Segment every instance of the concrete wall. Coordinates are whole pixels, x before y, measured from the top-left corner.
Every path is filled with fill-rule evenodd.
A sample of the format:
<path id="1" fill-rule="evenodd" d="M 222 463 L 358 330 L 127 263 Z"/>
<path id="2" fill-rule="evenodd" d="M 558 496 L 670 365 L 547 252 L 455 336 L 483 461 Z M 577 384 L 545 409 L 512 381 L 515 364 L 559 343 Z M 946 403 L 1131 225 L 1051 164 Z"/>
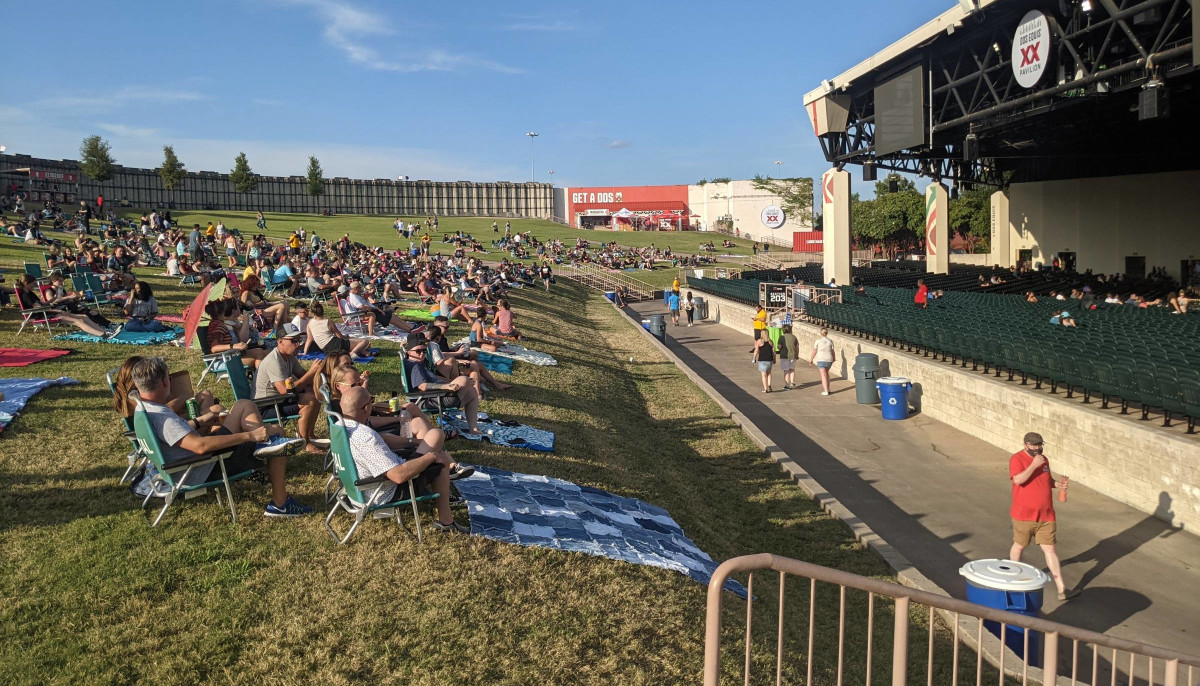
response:
<path id="1" fill-rule="evenodd" d="M 1109 497 L 1193 532 L 1200 532 L 1200 439 L 1175 435 L 1114 411 L 1092 409 L 1076 401 L 1008 382 L 1006 374 L 999 379 L 847 335 L 831 332 L 839 360 L 832 371 L 844 378 L 850 376 L 854 358 L 859 353 L 877 353 L 885 374 L 910 378 L 914 384 L 913 405 L 925 415 L 980 438 L 1011 453 L 1019 449 L 1026 431 L 1038 431 L 1045 438 L 1053 469 Z M 748 334 L 754 308 L 697 291 L 709 303 L 710 319 Z M 817 337 L 817 327 L 801 323 L 794 328 L 802 342 Z"/>
<path id="2" fill-rule="evenodd" d="M 800 222 L 790 215 L 786 215 L 784 225 L 771 231 L 761 222 L 761 212 L 766 206 L 780 204 L 780 198 L 774 194 L 756 189 L 750 180 L 736 180 L 725 183 L 708 183 L 702 186 L 692 185 L 688 187 L 688 203 L 691 213 L 700 216 L 692 218 L 705 230 L 711 229 L 714 222 L 724 216 L 732 214 L 735 229 L 740 229 L 743 237 L 761 240 L 766 236 L 778 244 L 790 246 L 793 232 L 811 230 L 811 222 Z"/>
<path id="3" fill-rule="evenodd" d="M 116 207 L 124 197 L 135 207 L 171 207 L 175 209 L 213 209 L 290 212 L 313 212 L 323 209 L 355 214 L 500 216 L 549 218 L 553 210 L 553 187 L 543 183 L 398 181 L 385 179 L 326 178 L 322 197 L 307 196 L 305 176 L 279 177 L 260 176 L 258 190 L 246 194 L 235 193 L 227 175 L 214 172 L 189 172 L 176 189 L 166 192 L 155 170 L 118 166 L 113 179 L 100 183 L 85 177 L 74 160 L 49 160 L 20 155 L 0 156 L 0 170 L 23 168 L 78 174 L 79 182 L 70 184 L 6 177 L 5 185 L 15 180 L 27 191 L 69 193 L 92 204 L 101 192 L 108 206 Z"/>
<path id="4" fill-rule="evenodd" d="M 1200 171 L 1183 172 L 1014 184 L 1010 187 L 1010 256 L 996 256 L 996 262 L 1005 266 L 1015 264 L 1019 249 L 1033 249 L 1033 261 L 1050 264 L 1058 252 L 1076 252 L 1079 271 L 1091 268 L 1098 273 L 1125 273 L 1125 256 L 1145 256 L 1147 271 L 1161 265 L 1178 278 L 1180 260 L 1200 257 L 1200 231 L 1196 231 L 1196 217 L 1200 215 Z"/>

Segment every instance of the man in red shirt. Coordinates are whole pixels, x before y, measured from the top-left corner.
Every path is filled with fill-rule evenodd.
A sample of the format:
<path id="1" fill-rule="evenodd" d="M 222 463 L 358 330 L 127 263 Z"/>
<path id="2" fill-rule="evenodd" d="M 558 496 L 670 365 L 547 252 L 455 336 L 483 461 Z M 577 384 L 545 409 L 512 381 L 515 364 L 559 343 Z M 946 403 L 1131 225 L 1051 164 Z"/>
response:
<path id="1" fill-rule="evenodd" d="M 928 288 L 924 283 L 923 279 L 919 279 L 917 283 L 917 291 L 914 297 L 914 302 L 916 306 L 922 309 L 926 309 L 928 300 Z"/>
<path id="2" fill-rule="evenodd" d="M 1079 590 L 1066 590 L 1062 576 L 1060 562 L 1055 549 L 1056 537 L 1056 514 L 1053 506 L 1052 489 L 1057 488 L 1065 491 L 1068 485 L 1067 477 L 1054 481 L 1047 459 L 1042 453 L 1043 441 L 1041 434 L 1030 432 L 1024 436 L 1024 449 L 1011 456 L 1009 465 L 1012 488 L 1012 503 L 1010 514 L 1013 521 L 1014 542 L 1008 558 L 1019 562 L 1023 551 L 1033 539 L 1042 549 L 1050 572 L 1057 588 L 1059 600 L 1066 600 L 1078 596 Z"/>

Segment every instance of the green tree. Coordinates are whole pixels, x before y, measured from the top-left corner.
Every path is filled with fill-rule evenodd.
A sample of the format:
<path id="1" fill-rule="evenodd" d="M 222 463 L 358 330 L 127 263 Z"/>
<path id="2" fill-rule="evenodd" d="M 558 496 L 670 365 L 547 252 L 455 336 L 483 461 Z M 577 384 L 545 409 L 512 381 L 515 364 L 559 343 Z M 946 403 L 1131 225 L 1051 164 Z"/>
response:
<path id="1" fill-rule="evenodd" d="M 178 158 L 172 146 L 167 145 L 163 147 L 164 159 L 159 170 L 159 175 L 165 190 L 169 192 L 174 190 L 177 186 L 186 176 L 186 171 L 185 166 Z"/>
<path id="2" fill-rule="evenodd" d="M 990 215 L 991 211 L 990 198 L 995 189 L 987 186 L 977 186 L 969 190 L 961 190 L 958 199 L 949 200 L 949 226 L 951 231 L 958 232 L 966 242 L 971 252 L 982 252 L 988 250 L 990 239 Z"/>
<path id="3" fill-rule="evenodd" d="M 318 159 L 314 156 L 310 156 L 307 172 L 307 193 L 315 198 L 324 194 L 324 182 L 323 171 Z"/>
<path id="4" fill-rule="evenodd" d="M 893 192 L 890 189 L 893 182 L 896 184 L 897 192 L 916 191 L 915 183 L 896 172 L 891 172 L 884 179 L 875 181 L 875 195 L 878 197 Z"/>
<path id="5" fill-rule="evenodd" d="M 780 207 L 786 215 L 798 222 L 811 224 L 813 220 L 813 178 L 782 178 L 778 179 L 756 175 L 751 183 L 755 189 L 770 193 L 780 198 Z"/>
<path id="6" fill-rule="evenodd" d="M 229 176 L 235 192 L 240 193 L 246 193 L 255 191 L 258 186 L 258 179 L 257 175 L 253 173 L 244 152 L 239 152 L 235 159 L 235 166 L 231 171 Z"/>
<path id="7" fill-rule="evenodd" d="M 111 154 L 111 148 L 108 142 L 96 134 L 83 139 L 80 149 L 80 155 L 79 168 L 82 173 L 94 181 L 101 182 L 107 181 L 113 178 L 115 169 L 115 161 Z"/>

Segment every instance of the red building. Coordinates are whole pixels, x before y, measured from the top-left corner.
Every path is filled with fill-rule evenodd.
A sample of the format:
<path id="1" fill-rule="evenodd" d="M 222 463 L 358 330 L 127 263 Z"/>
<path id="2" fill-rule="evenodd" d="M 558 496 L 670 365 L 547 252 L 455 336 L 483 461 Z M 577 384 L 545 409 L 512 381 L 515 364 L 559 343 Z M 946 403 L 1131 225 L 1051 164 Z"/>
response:
<path id="1" fill-rule="evenodd" d="M 625 230 L 681 230 L 690 224 L 690 213 L 688 207 L 688 185 L 672 185 L 668 186 L 597 187 L 566 189 L 567 211 L 567 220 L 573 227 Z"/>

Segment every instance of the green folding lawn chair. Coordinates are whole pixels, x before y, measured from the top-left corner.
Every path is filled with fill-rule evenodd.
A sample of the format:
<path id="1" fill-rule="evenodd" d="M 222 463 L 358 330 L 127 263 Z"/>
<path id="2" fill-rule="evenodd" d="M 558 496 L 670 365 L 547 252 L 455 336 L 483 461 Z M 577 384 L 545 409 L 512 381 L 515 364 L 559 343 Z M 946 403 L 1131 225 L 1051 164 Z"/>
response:
<path id="1" fill-rule="evenodd" d="M 122 484 L 132 478 L 134 474 L 148 462 L 148 457 L 142 452 L 140 442 L 137 440 L 132 418 L 122 418 L 124 428 L 123 435 L 131 441 L 132 449 L 127 456 L 128 466 L 118 483 Z M 115 386 L 115 379 L 120 369 L 112 369 L 107 372 L 106 379 L 111 393 L 116 397 L 117 390 Z"/>
<path id="2" fill-rule="evenodd" d="M 408 487 L 408 498 L 384 503 L 380 501 L 391 483 L 386 475 L 370 478 L 360 478 L 353 456 L 345 426 L 345 419 L 338 413 L 326 408 L 334 467 L 340 486 L 331 509 L 325 520 L 326 529 L 339 545 L 346 543 L 364 520 L 378 512 L 390 512 L 393 520 L 407 532 L 412 534 L 401 518 L 400 508 L 411 505 L 418 542 L 423 541 L 418 508 L 418 502 L 437 500 L 439 493 L 417 494 L 413 479 L 396 488 Z M 344 536 L 339 536 L 331 522 L 340 509 L 354 518 L 354 522 Z"/>
<path id="3" fill-rule="evenodd" d="M 284 414 L 283 408 L 297 403 L 297 397 L 295 393 L 281 394 L 273 394 L 260 398 L 255 398 L 253 389 L 250 384 L 250 380 L 239 355 L 230 355 L 223 358 L 225 362 L 225 367 L 235 401 L 244 399 L 253 401 L 261 413 L 267 409 L 274 408 L 275 413 L 273 417 L 262 416 L 264 423 L 281 425 L 287 421 L 298 419 L 300 414 Z"/>
<path id="4" fill-rule="evenodd" d="M 404 358 L 406 354 L 404 350 L 397 351 L 401 357 L 400 372 L 403 390 L 408 401 L 414 403 L 424 411 L 437 415 L 442 413 L 448 407 L 457 407 L 457 395 L 453 392 L 442 390 L 420 391 L 412 387 Z M 454 398 L 454 403 L 448 402 Z"/>
<path id="5" fill-rule="evenodd" d="M 149 491 L 142 504 L 142 510 L 146 509 L 151 498 L 164 486 L 168 488 L 162 509 L 149 525 L 156 526 L 177 498 L 189 499 L 203 495 L 212 489 L 219 505 L 223 504 L 219 487 L 223 486 L 227 497 L 232 519 L 236 523 L 236 509 L 230 483 L 250 476 L 254 470 L 247 470 L 233 474 L 227 473 L 225 460 L 232 455 L 231 451 L 215 454 L 194 455 L 170 461 L 165 460 L 161 445 L 151 426 L 142 400 L 135 391 L 129 395 L 136 405 L 133 420 L 135 434 L 141 451 L 155 467 L 157 472 L 152 478 Z M 210 475 L 204 482 L 196 484 L 186 484 L 188 477 L 199 467 L 214 464 L 219 468 L 220 479 Z"/>

